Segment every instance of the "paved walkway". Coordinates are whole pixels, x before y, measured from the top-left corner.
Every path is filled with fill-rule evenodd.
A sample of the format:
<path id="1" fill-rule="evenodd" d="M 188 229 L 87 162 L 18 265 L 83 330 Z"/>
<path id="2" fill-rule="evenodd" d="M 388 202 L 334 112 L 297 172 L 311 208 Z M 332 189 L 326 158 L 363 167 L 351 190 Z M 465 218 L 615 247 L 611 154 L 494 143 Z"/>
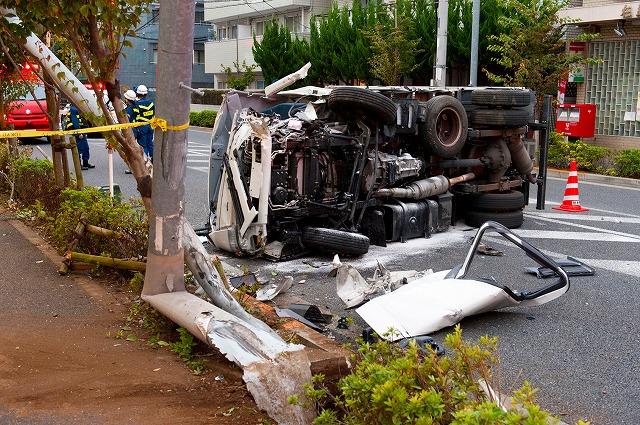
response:
<path id="1" fill-rule="evenodd" d="M 201 424 L 208 423 L 225 424 L 258 423 L 261 417 L 241 383 L 239 373 L 228 365 L 223 365 L 225 380 L 220 382 L 212 378 L 221 371 L 206 377 L 195 377 L 174 354 L 165 349 L 154 350 L 141 341 L 129 342 L 108 337 L 108 332 L 114 335 L 122 324 L 125 310 L 120 293 L 109 291 L 87 278 L 61 277 L 56 272 L 58 256 L 47 247 L 42 251 L 32 243 L 43 245 L 40 238 L 22 225 L 2 220 L 0 224 L 0 255 L 3 260 L 0 269 L 0 424 Z"/>

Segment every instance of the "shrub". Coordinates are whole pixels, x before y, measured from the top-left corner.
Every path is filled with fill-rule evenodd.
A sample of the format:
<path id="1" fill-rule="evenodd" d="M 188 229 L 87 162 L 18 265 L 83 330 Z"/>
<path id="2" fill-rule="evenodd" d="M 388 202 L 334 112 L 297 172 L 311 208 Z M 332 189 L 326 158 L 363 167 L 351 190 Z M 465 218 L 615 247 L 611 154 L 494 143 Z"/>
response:
<path id="1" fill-rule="evenodd" d="M 196 104 L 216 105 L 220 105 L 225 94 L 226 94 L 226 90 L 203 89 L 205 95 L 201 96 L 193 92 L 192 96 L 191 103 Z"/>
<path id="2" fill-rule="evenodd" d="M 610 151 L 606 148 L 585 143 L 581 141 L 566 141 L 562 136 L 557 133 L 552 133 L 548 153 L 548 161 L 549 165 L 559 168 L 568 168 L 571 160 L 575 160 L 579 169 L 587 171 L 599 171 L 603 168 L 601 163 L 610 155 Z"/>
<path id="3" fill-rule="evenodd" d="M 76 227 L 81 217 L 89 224 L 120 232 L 126 235 L 125 239 L 108 238 L 86 233 L 81 239 L 77 249 L 85 253 L 97 255 L 105 255 L 120 258 L 142 257 L 146 255 L 148 228 L 146 213 L 140 202 L 133 202 L 113 203 L 109 196 L 100 192 L 97 188 L 87 187 L 81 191 L 70 189 L 62 190 L 60 197 L 60 205 L 47 227 L 52 239 L 53 244 L 62 252 L 66 249 L 68 243 L 72 238 Z"/>
<path id="4" fill-rule="evenodd" d="M 614 161 L 616 169 L 617 174 L 624 177 L 640 178 L 640 149 L 630 149 L 621 151 L 615 156 Z"/>
<path id="5" fill-rule="evenodd" d="M 56 199 L 58 192 L 55 188 L 52 163 L 47 160 L 41 159 L 32 159 L 26 154 L 22 153 L 10 160 L 9 171 L 11 177 L 15 183 L 15 194 L 18 200 L 27 205 L 31 205 L 34 201 L 39 200 L 46 206 L 56 203 Z"/>
<path id="6" fill-rule="evenodd" d="M 319 375 L 314 377 L 312 384 L 306 385 L 305 398 L 315 404 L 319 413 L 314 423 L 318 425 L 357 424 L 459 424 L 509 424 L 546 425 L 551 415 L 539 407 L 534 400 L 535 390 L 527 383 L 513 395 L 514 405 L 505 412 L 483 391 L 478 380 L 492 382 L 492 369 L 496 363 L 497 339 L 485 336 L 475 345 L 464 342 L 461 330 L 458 325 L 455 330 L 445 338 L 445 343 L 450 349 L 451 355 L 439 357 L 432 351 L 425 354 L 413 343 L 404 351 L 396 345 L 382 341 L 371 344 L 361 344 L 356 359 L 357 364 L 351 373 L 340 380 L 337 385 L 337 395 L 333 395 L 321 384 L 324 378 Z M 301 403 L 297 397 L 292 397 L 291 403 Z"/>
<path id="7" fill-rule="evenodd" d="M 214 124 L 217 115 L 216 111 L 208 110 L 197 112 L 191 112 L 189 116 L 191 126 L 192 125 L 212 128 Z"/>

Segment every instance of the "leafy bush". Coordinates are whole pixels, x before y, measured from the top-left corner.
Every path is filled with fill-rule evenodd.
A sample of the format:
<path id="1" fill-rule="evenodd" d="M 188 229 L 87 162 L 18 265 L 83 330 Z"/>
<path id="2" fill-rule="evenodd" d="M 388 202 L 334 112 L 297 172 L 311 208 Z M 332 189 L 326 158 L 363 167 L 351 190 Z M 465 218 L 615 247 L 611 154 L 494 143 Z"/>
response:
<path id="1" fill-rule="evenodd" d="M 602 161 L 610 155 L 610 151 L 606 148 L 585 143 L 581 141 L 566 141 L 562 136 L 557 133 L 552 133 L 548 154 L 548 161 L 549 165 L 559 168 L 568 168 L 571 160 L 575 160 L 579 169 L 587 171 L 600 171 L 602 167 Z"/>
<path id="2" fill-rule="evenodd" d="M 56 199 L 58 192 L 55 188 L 52 163 L 47 160 L 41 159 L 33 159 L 24 154 L 20 154 L 10 160 L 9 171 L 11 177 L 15 183 L 15 194 L 18 200 L 27 205 L 32 204 L 35 200 L 40 200 L 46 207 L 56 203 Z"/>
<path id="3" fill-rule="evenodd" d="M 505 412 L 482 389 L 478 379 L 492 383 L 492 369 L 496 362 L 497 339 L 484 336 L 475 346 L 463 341 L 461 329 L 458 325 L 455 330 L 445 338 L 445 343 L 450 349 L 451 355 L 440 357 L 432 351 L 426 355 L 413 343 L 404 351 L 396 345 L 384 341 L 360 345 L 356 359 L 357 363 L 352 373 L 342 378 L 337 384 L 338 394 L 333 396 L 323 384 L 323 377 L 319 375 L 306 387 L 305 398 L 317 405 L 319 414 L 313 423 L 318 425 L 357 424 L 382 425 L 423 424 L 446 424 L 469 425 L 473 424 L 546 425 L 551 415 L 535 404 L 535 390 L 527 383 L 513 395 L 514 406 Z M 302 403 L 298 397 L 292 397 L 291 403 Z"/>
<path id="4" fill-rule="evenodd" d="M 70 189 L 63 190 L 60 195 L 60 207 L 52 213 L 53 216 L 47 226 L 54 245 L 62 252 L 66 249 L 68 243 L 72 238 L 78 223 L 81 217 L 89 224 L 120 232 L 127 236 L 123 239 L 107 238 L 88 233 L 83 236 L 77 249 L 85 253 L 97 255 L 105 255 L 120 258 L 142 257 L 146 255 L 148 232 L 148 224 L 145 210 L 139 202 L 133 202 L 113 203 L 107 194 L 103 194 L 97 188 L 89 187 L 81 191 Z"/>
<path id="5" fill-rule="evenodd" d="M 615 156 L 614 161 L 616 169 L 618 175 L 625 177 L 640 178 L 640 149 L 630 149 L 621 151 Z"/>
<path id="6" fill-rule="evenodd" d="M 207 110 L 199 112 L 192 112 L 189 114 L 190 124 L 192 125 L 212 128 L 214 124 L 217 114 L 215 111 Z"/>
<path id="7" fill-rule="evenodd" d="M 216 105 L 220 105 L 225 94 L 226 94 L 226 90 L 222 90 L 204 89 L 204 94 L 205 95 L 201 96 L 193 92 L 192 96 L 191 103 L 196 104 Z"/>

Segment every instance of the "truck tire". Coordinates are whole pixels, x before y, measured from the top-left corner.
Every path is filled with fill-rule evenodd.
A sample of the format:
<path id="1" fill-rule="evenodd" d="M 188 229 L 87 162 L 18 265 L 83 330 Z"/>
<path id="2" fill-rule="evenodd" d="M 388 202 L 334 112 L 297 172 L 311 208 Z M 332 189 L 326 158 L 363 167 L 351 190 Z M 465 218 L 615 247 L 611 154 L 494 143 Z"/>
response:
<path id="1" fill-rule="evenodd" d="M 395 103 L 387 97 L 377 92 L 362 88 L 354 87 L 336 87 L 329 95 L 327 103 L 329 108 L 333 111 L 339 114 L 351 115 L 355 114 L 369 116 L 384 124 L 393 124 L 396 120 L 397 107 Z"/>
<path id="2" fill-rule="evenodd" d="M 446 158 L 455 156 L 460 152 L 467 139 L 468 121 L 467 115 L 463 105 L 459 100 L 451 96 L 445 95 L 440 95 L 432 98 L 427 101 L 425 107 L 426 111 L 425 122 L 420 127 L 420 136 L 431 152 L 438 156 Z"/>
<path id="3" fill-rule="evenodd" d="M 477 211 L 485 211 L 504 212 L 518 210 L 524 207 L 525 201 L 523 193 L 515 190 L 511 190 L 506 192 L 491 192 L 474 195 L 471 197 L 469 205 L 472 210 Z"/>
<path id="4" fill-rule="evenodd" d="M 368 252 L 370 243 L 369 238 L 365 235 L 332 229 L 305 227 L 302 231 L 301 239 L 303 244 L 308 248 L 312 249 L 316 249 L 335 254 L 352 255 L 362 255 Z"/>
<path id="5" fill-rule="evenodd" d="M 529 91 L 523 90 L 491 89 L 480 89 L 472 92 L 471 97 L 473 105 L 487 106 L 520 107 L 527 107 L 531 102 L 531 95 Z"/>
<path id="6" fill-rule="evenodd" d="M 472 124 L 473 128 L 501 127 L 512 128 L 522 127 L 529 123 L 530 113 L 525 109 L 475 109 L 472 114 Z"/>
<path id="7" fill-rule="evenodd" d="M 494 221 L 499 223 L 508 228 L 517 228 L 521 226 L 523 222 L 523 211 L 521 210 L 504 212 L 495 212 L 479 211 L 471 210 L 473 211 L 468 211 L 465 217 L 465 223 L 470 226 L 475 227 L 479 227 L 487 221 Z"/>

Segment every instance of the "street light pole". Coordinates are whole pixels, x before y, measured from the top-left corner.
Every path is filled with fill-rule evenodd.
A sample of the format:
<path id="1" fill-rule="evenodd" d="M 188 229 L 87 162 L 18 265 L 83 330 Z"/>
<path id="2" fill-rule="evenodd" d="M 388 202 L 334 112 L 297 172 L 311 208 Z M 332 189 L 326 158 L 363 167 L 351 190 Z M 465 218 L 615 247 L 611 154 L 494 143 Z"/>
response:
<path id="1" fill-rule="evenodd" d="M 445 87 L 446 83 L 447 42 L 448 18 L 448 0 L 438 0 L 437 21 L 437 31 L 436 54 L 436 63 L 434 69 L 434 85 L 438 87 Z"/>
<path id="2" fill-rule="evenodd" d="M 183 247 L 184 179 L 186 168 L 187 129 L 180 130 L 168 128 L 166 132 L 156 128 L 154 138 L 155 142 L 153 160 L 152 201 L 153 216 L 149 217 L 150 223 L 148 255 L 143 295 L 153 295 L 170 292 L 184 291 L 184 252 Z M 195 4 L 194 0 L 161 0 L 158 50 L 156 112 L 156 117 L 166 120 L 168 126 L 179 126 L 189 121 L 190 91 L 181 88 L 181 85 L 191 86 Z"/>
<path id="3" fill-rule="evenodd" d="M 472 13 L 472 26 L 471 49 L 470 78 L 470 86 L 477 86 L 478 58 L 479 31 L 480 9 L 480 0 L 473 0 Z"/>

